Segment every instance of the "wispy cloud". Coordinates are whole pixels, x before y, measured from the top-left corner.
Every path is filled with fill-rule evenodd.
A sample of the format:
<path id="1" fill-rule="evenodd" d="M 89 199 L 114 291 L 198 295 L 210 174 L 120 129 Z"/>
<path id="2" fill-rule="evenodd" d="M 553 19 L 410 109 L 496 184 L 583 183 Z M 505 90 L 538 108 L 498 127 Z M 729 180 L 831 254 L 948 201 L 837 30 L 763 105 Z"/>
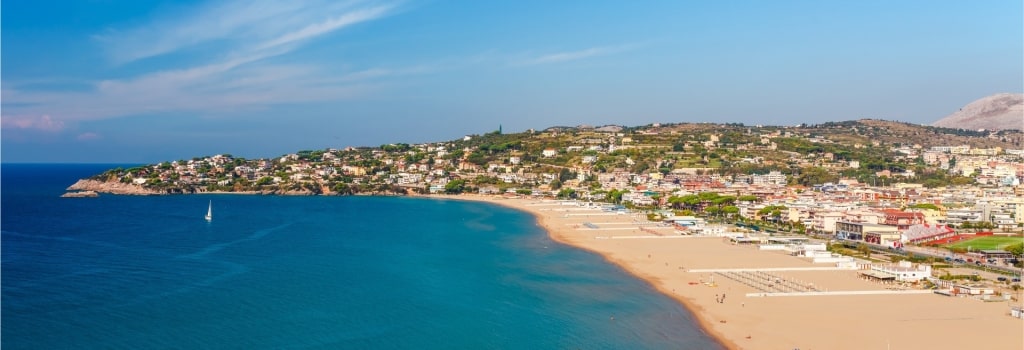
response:
<path id="1" fill-rule="evenodd" d="M 76 138 L 77 140 L 82 141 L 90 141 L 99 139 L 102 137 L 98 134 L 93 132 L 86 132 L 79 134 Z"/>
<path id="2" fill-rule="evenodd" d="M 0 121 L 0 126 L 6 129 L 22 129 L 35 130 L 47 132 L 58 132 L 64 129 L 64 122 L 52 119 L 49 115 L 42 115 L 40 116 L 4 116 Z"/>
<path id="3" fill-rule="evenodd" d="M 72 91 L 40 89 L 27 84 L 3 81 L 4 127 L 58 130 L 67 121 L 90 120 L 151 113 L 253 109 L 275 104 L 348 98 L 376 88 L 373 79 L 408 72 L 402 69 L 369 68 L 345 71 L 305 61 L 301 55 L 287 55 L 318 39 L 351 26 L 384 18 L 396 12 L 396 4 L 377 1 L 298 1 L 228 0 L 208 3 L 191 8 L 168 10 L 135 27 L 108 30 L 93 37 L 116 65 L 131 63 L 147 69 L 133 76 L 97 80 L 83 84 L 89 88 Z M 21 115 L 44 115 L 35 119 L 10 117 L 6 113 Z M 178 55 L 169 60 L 146 60 L 163 55 Z"/>
<path id="4" fill-rule="evenodd" d="M 387 6 L 370 6 L 371 10 L 360 7 L 366 5 L 361 1 L 319 1 L 226 0 L 209 2 L 192 8 L 172 9 L 158 14 L 140 25 L 122 29 L 112 28 L 93 37 L 102 45 L 110 58 L 119 64 L 171 53 L 192 47 L 213 42 L 233 48 L 237 48 L 256 43 L 268 43 L 285 35 L 309 28 L 327 28 L 316 33 L 320 34 L 339 28 L 344 25 L 315 27 L 316 22 L 331 22 L 332 16 L 336 18 L 374 19 L 358 15 L 368 11 L 383 16 Z M 357 20 L 346 24 L 361 22 Z"/>
<path id="5" fill-rule="evenodd" d="M 361 9 L 345 13 L 339 16 L 317 23 L 311 24 L 295 31 L 287 33 L 262 44 L 260 49 L 275 47 L 300 41 L 320 35 L 354 24 L 379 18 L 387 14 L 393 7 L 389 5 L 384 5 Z"/>
<path id="6" fill-rule="evenodd" d="M 586 59 L 594 57 L 610 55 L 630 50 L 636 47 L 635 45 L 624 45 L 622 46 L 614 46 L 594 47 L 580 50 L 563 52 L 549 53 L 536 56 L 517 62 L 520 65 L 533 65 L 561 63 Z"/>

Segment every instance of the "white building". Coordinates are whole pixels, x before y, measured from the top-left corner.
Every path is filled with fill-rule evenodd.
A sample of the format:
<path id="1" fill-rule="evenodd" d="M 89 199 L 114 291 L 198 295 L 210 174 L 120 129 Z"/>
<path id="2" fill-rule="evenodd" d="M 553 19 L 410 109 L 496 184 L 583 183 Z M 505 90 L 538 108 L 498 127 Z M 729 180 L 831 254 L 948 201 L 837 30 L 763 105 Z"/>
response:
<path id="1" fill-rule="evenodd" d="M 916 282 L 928 278 L 932 277 L 931 265 L 920 264 L 915 267 L 908 261 L 901 261 L 896 265 L 883 265 L 871 264 L 871 270 L 883 274 L 894 276 L 896 281 Z"/>
<path id="2" fill-rule="evenodd" d="M 774 184 L 778 185 L 782 185 L 786 184 L 786 176 L 778 171 L 772 171 L 765 175 L 752 175 L 750 178 L 752 184 L 759 185 Z"/>

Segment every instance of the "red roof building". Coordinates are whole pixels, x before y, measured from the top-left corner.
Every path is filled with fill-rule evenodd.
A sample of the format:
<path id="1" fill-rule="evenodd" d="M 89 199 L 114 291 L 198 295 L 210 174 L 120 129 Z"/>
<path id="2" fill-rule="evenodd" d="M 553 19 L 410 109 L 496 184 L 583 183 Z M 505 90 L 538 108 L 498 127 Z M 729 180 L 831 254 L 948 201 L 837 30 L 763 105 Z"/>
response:
<path id="1" fill-rule="evenodd" d="M 908 212 L 892 209 L 887 209 L 882 211 L 885 217 L 882 224 L 891 226 L 895 226 L 900 230 L 905 230 L 913 225 L 925 224 L 925 220 L 923 214 L 918 212 Z"/>

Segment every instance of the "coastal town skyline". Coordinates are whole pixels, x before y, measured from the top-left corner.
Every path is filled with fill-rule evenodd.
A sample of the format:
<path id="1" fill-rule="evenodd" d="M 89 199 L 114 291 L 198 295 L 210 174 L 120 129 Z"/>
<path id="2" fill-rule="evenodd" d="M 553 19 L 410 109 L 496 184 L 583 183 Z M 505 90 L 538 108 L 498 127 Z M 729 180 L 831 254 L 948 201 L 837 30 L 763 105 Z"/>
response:
<path id="1" fill-rule="evenodd" d="M 301 149 L 444 141 L 495 130 L 501 124 L 509 133 L 561 125 L 643 125 L 660 122 L 711 122 L 783 125 L 875 118 L 928 125 L 983 95 L 1022 91 L 1022 4 L 1012 1 L 987 2 L 982 5 L 947 2 L 824 4 L 809 2 L 706 4 L 661 3 L 645 7 L 598 3 L 581 6 L 548 3 L 480 4 L 406 1 L 290 2 L 203 1 L 142 3 L 112 1 L 58 6 L 8 2 L 3 8 L 4 69 L 2 80 L 2 162 L 155 162 L 221 153 L 250 157 L 272 157 Z"/>

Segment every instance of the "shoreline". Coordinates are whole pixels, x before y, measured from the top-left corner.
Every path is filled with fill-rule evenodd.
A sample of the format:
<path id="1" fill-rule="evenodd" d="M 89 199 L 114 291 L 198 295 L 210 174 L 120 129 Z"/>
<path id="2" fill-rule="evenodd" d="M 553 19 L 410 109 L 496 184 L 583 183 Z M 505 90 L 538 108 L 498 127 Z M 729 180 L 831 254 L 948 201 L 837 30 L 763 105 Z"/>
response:
<path id="1" fill-rule="evenodd" d="M 1010 318 L 1008 302 L 984 302 L 968 298 L 943 297 L 936 294 L 893 293 L 890 287 L 860 279 L 856 271 L 796 271 L 779 273 L 783 278 L 811 282 L 817 287 L 835 291 L 888 291 L 883 295 L 844 295 L 777 297 L 750 297 L 745 294 L 759 291 L 724 275 L 690 270 L 725 268 L 790 268 L 795 270 L 825 266 L 776 252 L 759 251 L 756 247 L 731 245 L 718 238 L 652 239 L 599 239 L 611 236 L 651 236 L 637 228 L 627 233 L 606 233 L 630 230 L 631 224 L 637 223 L 632 215 L 584 214 L 563 215 L 551 200 L 536 199 L 464 194 L 460 195 L 423 195 L 418 197 L 490 203 L 531 214 L 552 240 L 597 254 L 676 301 L 690 312 L 702 330 L 727 349 L 865 349 L 956 348 L 970 345 L 991 348 L 1013 348 L 1024 344 L 1024 320 Z M 594 231 L 580 227 L 580 223 L 593 221 L 610 231 Z M 971 334 L 971 337 L 948 338 L 953 334 Z M 704 283 L 709 275 L 711 284 Z M 545 211 L 542 205 L 551 206 Z M 727 291 L 729 302 L 724 300 Z M 718 303 L 719 292 L 723 299 Z"/>
<path id="2" fill-rule="evenodd" d="M 442 199 L 489 203 L 524 212 L 533 216 L 539 226 L 547 233 L 548 237 L 557 242 L 563 244 L 599 255 L 606 261 L 622 269 L 629 274 L 643 281 L 660 293 L 674 300 L 693 315 L 693 319 L 697 322 L 697 326 L 706 334 L 728 350 L 737 350 L 743 348 L 713 328 L 711 322 L 701 315 L 703 307 L 677 294 L 672 293 L 659 283 L 657 277 L 645 275 L 633 270 L 626 262 L 615 259 L 603 252 L 574 242 L 558 234 L 553 225 L 548 222 L 547 217 L 540 212 L 529 208 L 524 205 L 517 205 L 508 201 L 515 200 L 528 200 L 526 199 L 464 194 L 462 195 L 417 195 L 411 197 L 428 198 L 438 198 Z"/>

